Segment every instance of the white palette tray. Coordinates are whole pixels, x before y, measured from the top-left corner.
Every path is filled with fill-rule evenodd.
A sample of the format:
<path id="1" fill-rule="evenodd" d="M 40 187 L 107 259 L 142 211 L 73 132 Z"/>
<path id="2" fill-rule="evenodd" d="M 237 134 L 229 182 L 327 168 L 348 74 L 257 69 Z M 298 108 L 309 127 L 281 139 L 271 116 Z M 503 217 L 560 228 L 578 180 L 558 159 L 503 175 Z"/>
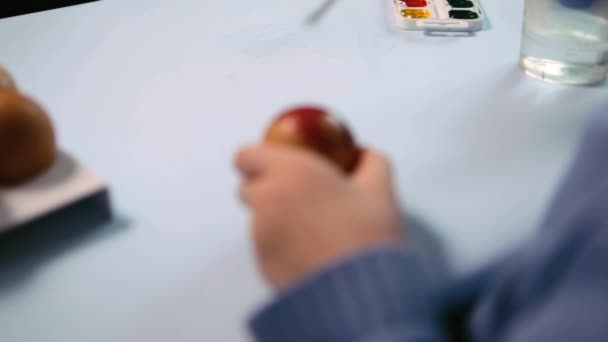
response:
<path id="1" fill-rule="evenodd" d="M 107 195 L 107 188 L 103 181 L 89 169 L 82 165 L 63 152 L 53 166 L 44 174 L 24 185 L 13 188 L 0 188 L 0 234 L 14 229 L 37 220 L 51 214 L 92 198 L 99 195 L 103 196 Z M 109 202 L 104 210 L 109 210 Z M 100 213 L 91 212 L 92 216 Z"/>

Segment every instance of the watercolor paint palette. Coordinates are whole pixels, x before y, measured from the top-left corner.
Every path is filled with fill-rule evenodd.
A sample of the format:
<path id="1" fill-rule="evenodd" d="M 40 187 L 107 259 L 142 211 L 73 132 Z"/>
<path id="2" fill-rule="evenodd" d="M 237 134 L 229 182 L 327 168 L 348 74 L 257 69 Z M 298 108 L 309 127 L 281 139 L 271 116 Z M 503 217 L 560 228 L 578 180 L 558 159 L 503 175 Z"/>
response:
<path id="1" fill-rule="evenodd" d="M 398 28 L 406 30 L 427 31 L 462 31 L 467 32 L 478 31 L 483 28 L 484 16 L 479 4 L 479 0 L 392 0 L 394 4 L 395 23 Z"/>

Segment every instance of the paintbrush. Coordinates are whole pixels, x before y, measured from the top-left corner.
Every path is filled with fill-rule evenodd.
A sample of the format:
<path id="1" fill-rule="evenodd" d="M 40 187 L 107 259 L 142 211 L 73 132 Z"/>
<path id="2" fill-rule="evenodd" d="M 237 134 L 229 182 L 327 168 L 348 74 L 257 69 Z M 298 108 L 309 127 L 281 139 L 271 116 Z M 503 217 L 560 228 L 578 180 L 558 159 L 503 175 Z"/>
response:
<path id="1" fill-rule="evenodd" d="M 338 0 L 324 0 L 322 4 L 316 9 L 306 18 L 305 23 L 307 25 L 314 25 L 318 23 L 337 1 Z"/>

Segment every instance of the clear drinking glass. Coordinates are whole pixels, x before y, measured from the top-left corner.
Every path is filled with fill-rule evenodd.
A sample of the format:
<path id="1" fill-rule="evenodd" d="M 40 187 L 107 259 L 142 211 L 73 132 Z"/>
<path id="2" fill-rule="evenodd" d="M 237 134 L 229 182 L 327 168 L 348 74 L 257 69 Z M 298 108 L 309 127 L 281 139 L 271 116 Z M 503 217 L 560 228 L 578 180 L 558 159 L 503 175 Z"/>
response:
<path id="1" fill-rule="evenodd" d="M 596 84 L 604 81 L 608 73 L 608 0 L 526 0 L 520 64 L 527 74 L 536 78 L 551 82 L 567 84 Z"/>

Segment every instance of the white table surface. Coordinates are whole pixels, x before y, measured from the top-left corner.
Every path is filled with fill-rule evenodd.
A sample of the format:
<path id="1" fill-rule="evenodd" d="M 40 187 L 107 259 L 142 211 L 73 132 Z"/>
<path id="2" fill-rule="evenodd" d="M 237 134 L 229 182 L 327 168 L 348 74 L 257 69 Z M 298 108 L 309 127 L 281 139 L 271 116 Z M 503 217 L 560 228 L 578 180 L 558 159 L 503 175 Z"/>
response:
<path id="1" fill-rule="evenodd" d="M 526 237 L 537 223 L 572 153 L 582 126 L 592 109 L 608 98 L 608 87 L 584 88 L 547 85 L 525 77 L 516 66 L 524 1 L 485 0 L 484 6 L 492 27 L 471 37 L 430 37 L 420 33 L 401 33 L 391 30 L 382 1 L 340 0 L 318 27 L 306 28 L 300 24 L 318 1 L 107 0 L 96 3 L 0 21 L 0 62 L 12 70 L 22 89 L 40 99 L 52 114 L 63 147 L 109 181 L 117 219 L 83 241 L 57 253 L 47 253 L 18 278 L 9 273 L 0 275 L 0 342 L 141 341 L 248 341 L 244 318 L 269 295 L 256 274 L 247 237 L 247 213 L 234 196 L 238 180 L 231 166 L 232 154 L 241 144 L 256 140 L 274 113 L 294 103 L 313 102 L 330 106 L 346 118 L 362 141 L 387 152 L 396 164 L 400 194 L 410 211 L 428 222 L 447 247 L 453 265 L 459 273 L 470 270 Z"/>

